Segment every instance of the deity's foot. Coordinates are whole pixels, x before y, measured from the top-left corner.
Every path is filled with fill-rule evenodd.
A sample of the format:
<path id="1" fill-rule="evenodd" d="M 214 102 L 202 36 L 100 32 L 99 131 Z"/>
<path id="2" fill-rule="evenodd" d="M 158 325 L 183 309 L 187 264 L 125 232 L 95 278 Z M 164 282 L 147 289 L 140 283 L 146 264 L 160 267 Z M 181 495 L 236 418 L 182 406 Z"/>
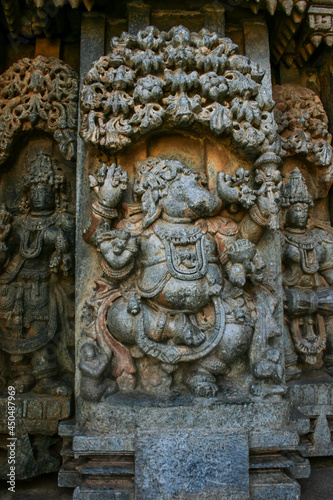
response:
<path id="1" fill-rule="evenodd" d="M 11 385 L 13 385 L 16 389 L 17 393 L 21 394 L 26 393 L 30 391 L 34 385 L 35 380 L 34 376 L 29 374 L 26 374 L 19 377 L 13 381 Z"/>
<path id="2" fill-rule="evenodd" d="M 33 392 L 37 394 L 45 394 L 55 396 L 68 396 L 72 394 L 72 389 L 62 382 L 57 380 L 48 378 L 44 378 L 39 380 L 35 386 Z"/>
<path id="3" fill-rule="evenodd" d="M 295 364 L 287 366 L 286 367 L 285 375 L 286 381 L 288 381 L 300 378 L 299 377 L 302 372 L 302 370 Z"/>
<path id="4" fill-rule="evenodd" d="M 250 388 L 250 393 L 254 396 L 264 398 L 272 396 L 282 396 L 286 394 L 286 387 L 283 385 L 269 385 L 262 382 L 258 382 L 253 384 L 252 384 Z"/>
<path id="5" fill-rule="evenodd" d="M 200 330 L 199 328 L 194 325 L 184 316 L 185 320 L 183 325 L 175 334 L 173 340 L 178 344 L 184 344 L 190 346 L 196 347 L 200 345 L 204 342 L 206 338 L 205 333 Z"/>
<path id="6" fill-rule="evenodd" d="M 197 397 L 213 397 L 217 394 L 218 388 L 215 382 L 215 378 L 212 375 L 203 373 L 195 373 L 188 377 L 187 381 L 187 385 L 188 385 L 193 395 Z"/>
<path id="7" fill-rule="evenodd" d="M 112 395 L 119 390 L 116 382 L 109 379 L 110 380 L 105 380 L 104 383 L 105 388 L 103 394 L 101 398 L 101 401 L 105 401 L 107 397 L 111 396 Z"/>

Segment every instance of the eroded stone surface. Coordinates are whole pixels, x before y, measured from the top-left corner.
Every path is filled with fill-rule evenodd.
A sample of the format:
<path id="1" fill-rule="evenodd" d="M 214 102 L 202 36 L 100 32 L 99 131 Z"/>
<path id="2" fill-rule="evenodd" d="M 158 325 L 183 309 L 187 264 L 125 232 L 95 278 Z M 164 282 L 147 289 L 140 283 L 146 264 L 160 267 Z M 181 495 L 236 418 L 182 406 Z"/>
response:
<path id="1" fill-rule="evenodd" d="M 249 500 L 248 459 L 248 442 L 246 434 L 238 433 L 224 433 L 216 429 L 207 430 L 198 428 L 194 430 L 186 429 L 181 432 L 165 430 L 157 431 L 138 431 L 136 438 L 136 499 L 141 500 L 145 499 L 150 500 L 158 498 L 165 500 L 174 499 L 192 500 L 199 497 L 209 500 L 226 500 L 232 498 L 239 500 Z"/>

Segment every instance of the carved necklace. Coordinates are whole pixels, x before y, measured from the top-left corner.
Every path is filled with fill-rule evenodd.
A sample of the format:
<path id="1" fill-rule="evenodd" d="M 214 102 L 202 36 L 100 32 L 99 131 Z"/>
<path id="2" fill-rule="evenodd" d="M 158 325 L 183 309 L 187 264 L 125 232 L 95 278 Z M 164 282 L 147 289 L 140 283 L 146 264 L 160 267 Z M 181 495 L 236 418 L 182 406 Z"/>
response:
<path id="1" fill-rule="evenodd" d="M 27 259 L 32 259 L 38 257 L 41 253 L 43 241 L 43 235 L 45 230 L 56 222 L 58 216 L 56 213 L 46 218 L 39 218 L 35 220 L 30 217 L 26 217 L 24 221 L 25 227 L 21 233 L 20 244 L 20 255 Z M 37 232 L 36 236 L 31 243 L 31 232 Z"/>
<path id="2" fill-rule="evenodd" d="M 29 215 L 24 219 L 24 223 L 25 229 L 26 229 L 33 231 L 39 230 L 37 231 L 43 230 L 47 228 L 56 223 L 58 218 L 58 214 L 56 213 L 52 213 L 51 211 L 50 215 L 47 214 L 43 216 L 41 216 L 34 218 L 30 215 Z"/>
<path id="3" fill-rule="evenodd" d="M 198 227 L 192 228 L 178 228 L 154 227 L 155 233 L 162 242 L 165 248 L 168 270 L 171 276 L 181 280 L 192 281 L 197 280 L 205 276 L 207 272 L 206 237 Z"/>
<path id="4" fill-rule="evenodd" d="M 316 247 L 317 240 L 312 234 L 308 236 L 308 240 L 303 242 L 301 238 L 294 237 L 289 234 L 285 234 L 286 239 L 289 244 L 295 247 L 299 250 L 300 254 L 301 262 L 301 267 L 304 273 L 309 274 L 315 274 L 319 269 L 319 265 Z M 305 235 L 305 231 L 299 234 Z"/>

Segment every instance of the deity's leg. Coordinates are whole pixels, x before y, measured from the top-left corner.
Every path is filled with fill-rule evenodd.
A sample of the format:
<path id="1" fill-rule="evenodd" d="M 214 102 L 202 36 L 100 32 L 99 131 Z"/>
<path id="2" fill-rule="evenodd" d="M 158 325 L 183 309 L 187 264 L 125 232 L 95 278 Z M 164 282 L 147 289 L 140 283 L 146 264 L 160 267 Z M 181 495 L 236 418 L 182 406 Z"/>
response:
<path id="1" fill-rule="evenodd" d="M 10 358 L 10 377 L 12 380 L 12 385 L 15 386 L 17 393 L 24 393 L 28 392 L 33 386 L 35 382 L 35 379 L 32 372 L 32 367 L 28 358 L 28 356 L 19 354 L 12 354 Z"/>
<path id="2" fill-rule="evenodd" d="M 175 313 L 163 311 L 156 303 L 156 307 L 145 304 L 139 304 L 143 311 L 145 330 L 147 337 L 156 342 L 162 342 L 172 338 L 176 343 L 191 346 L 199 346 L 205 339 L 205 335 L 198 327 L 194 325 L 186 315 L 182 313 Z M 135 314 L 131 312 L 130 305 L 131 301 L 124 297 L 117 300 L 110 307 L 107 314 L 107 321 L 109 329 L 113 336 L 122 342 L 129 344 L 135 344 L 136 323 Z"/>
<path id="3" fill-rule="evenodd" d="M 38 350 L 33 353 L 32 358 L 33 373 L 36 380 L 36 384 L 34 388 L 34 392 L 42 394 L 58 395 L 65 396 L 71 393 L 71 389 L 60 381 L 59 381 L 54 378 L 58 375 L 59 369 L 56 356 L 56 346 L 51 343 Z"/>

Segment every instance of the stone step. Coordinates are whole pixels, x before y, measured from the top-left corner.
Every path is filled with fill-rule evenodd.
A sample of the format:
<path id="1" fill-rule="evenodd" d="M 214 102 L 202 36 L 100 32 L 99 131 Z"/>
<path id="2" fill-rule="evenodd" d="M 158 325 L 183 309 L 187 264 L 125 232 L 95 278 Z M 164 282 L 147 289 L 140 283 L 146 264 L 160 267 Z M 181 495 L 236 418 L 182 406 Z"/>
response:
<path id="1" fill-rule="evenodd" d="M 79 486 L 75 488 L 73 496 L 73 500 L 134 500 L 134 491 L 128 491 L 98 487 L 91 487 Z"/>
<path id="2" fill-rule="evenodd" d="M 251 500 L 300 500 L 301 489 L 299 484 L 284 473 L 279 471 L 279 472 L 264 471 L 260 472 L 255 471 L 250 474 L 250 484 Z"/>

